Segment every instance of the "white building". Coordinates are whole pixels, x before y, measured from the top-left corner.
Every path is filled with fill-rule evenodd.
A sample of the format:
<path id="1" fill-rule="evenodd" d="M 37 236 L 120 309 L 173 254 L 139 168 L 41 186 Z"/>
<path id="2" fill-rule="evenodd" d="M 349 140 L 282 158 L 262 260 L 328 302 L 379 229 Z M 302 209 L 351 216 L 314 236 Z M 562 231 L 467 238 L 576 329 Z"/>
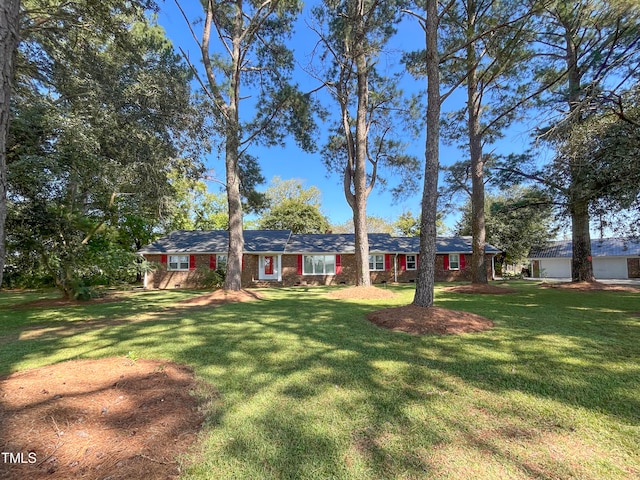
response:
<path id="1" fill-rule="evenodd" d="M 617 279 L 640 278 L 640 241 L 622 238 L 610 238 L 606 239 L 591 240 L 591 249 L 594 275 L 596 279 Z M 532 249 L 529 255 L 532 276 L 538 278 L 571 278 L 572 242 L 569 240 L 550 242 L 546 247 Z"/>

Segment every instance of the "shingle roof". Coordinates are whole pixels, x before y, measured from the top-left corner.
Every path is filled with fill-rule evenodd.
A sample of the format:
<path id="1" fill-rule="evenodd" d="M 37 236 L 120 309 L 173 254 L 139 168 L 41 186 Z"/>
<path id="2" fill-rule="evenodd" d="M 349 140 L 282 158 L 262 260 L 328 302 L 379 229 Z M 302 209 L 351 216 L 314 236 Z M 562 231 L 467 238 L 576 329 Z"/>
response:
<path id="1" fill-rule="evenodd" d="M 178 230 L 140 249 L 139 253 L 191 252 L 196 253 L 221 253 L 228 251 L 228 232 L 224 230 L 198 231 Z M 244 252 L 283 252 L 291 234 L 290 230 L 244 230 Z"/>
<path id="2" fill-rule="evenodd" d="M 640 256 L 640 241 L 631 239 L 621 238 L 608 238 L 606 239 L 597 239 L 591 241 L 591 251 L 593 257 L 617 256 L 628 257 Z M 528 258 L 572 258 L 572 240 L 551 241 L 547 246 L 532 249 Z"/>
<path id="3" fill-rule="evenodd" d="M 254 253 L 264 252 L 297 254 L 306 253 L 334 253 L 347 254 L 355 252 L 355 234 L 293 234 L 288 230 L 244 230 L 245 252 Z M 209 231 L 196 231 L 178 230 L 142 248 L 139 253 L 145 254 L 172 253 L 222 253 L 228 251 L 228 232 L 223 230 Z M 382 253 L 419 253 L 419 237 L 394 237 L 386 233 L 369 233 L 370 251 Z M 438 237 L 436 243 L 436 253 L 472 253 L 471 237 Z M 487 244 L 486 253 L 498 253 L 499 249 Z"/>
<path id="4" fill-rule="evenodd" d="M 355 234 L 341 234 L 292 234 L 285 251 L 287 253 L 342 253 L 346 254 L 355 252 Z M 385 233 L 368 233 L 369 243 L 369 250 L 373 252 L 394 252 L 398 251 L 397 237 L 393 237 L 389 234 Z"/>

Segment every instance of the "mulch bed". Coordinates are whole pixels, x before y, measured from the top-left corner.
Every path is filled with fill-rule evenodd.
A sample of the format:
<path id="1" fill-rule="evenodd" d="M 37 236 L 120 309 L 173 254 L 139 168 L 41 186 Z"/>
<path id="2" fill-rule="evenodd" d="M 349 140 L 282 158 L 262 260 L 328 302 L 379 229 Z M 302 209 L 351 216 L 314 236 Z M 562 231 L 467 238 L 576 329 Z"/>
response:
<path id="1" fill-rule="evenodd" d="M 178 457 L 187 452 L 194 443 L 204 418 L 199 405 L 203 397 L 190 369 L 170 362 L 119 358 L 72 361 L 0 377 L 0 451 L 9 452 L 23 463 L 9 462 L 1 457 L 0 479 L 74 479 L 78 478 L 141 479 L 176 479 L 180 473 Z"/>
<path id="2" fill-rule="evenodd" d="M 186 307 L 193 306 L 213 306 L 236 302 L 249 302 L 264 299 L 258 292 L 248 290 L 232 291 L 220 289 L 209 293 L 190 298 L 176 304 L 178 307 L 182 306 Z"/>
<path id="3" fill-rule="evenodd" d="M 352 287 L 346 287 L 327 294 L 327 298 L 340 299 L 349 299 L 372 300 L 392 298 L 396 296 L 392 291 L 386 289 L 373 286 L 356 286 Z"/>
<path id="4" fill-rule="evenodd" d="M 493 321 L 476 314 L 437 307 L 420 307 L 413 304 L 399 307 L 384 309 L 369 313 L 366 318 L 374 324 L 380 327 L 416 335 L 426 335 L 431 334 L 440 335 L 457 334 L 482 331 L 493 327 Z"/>

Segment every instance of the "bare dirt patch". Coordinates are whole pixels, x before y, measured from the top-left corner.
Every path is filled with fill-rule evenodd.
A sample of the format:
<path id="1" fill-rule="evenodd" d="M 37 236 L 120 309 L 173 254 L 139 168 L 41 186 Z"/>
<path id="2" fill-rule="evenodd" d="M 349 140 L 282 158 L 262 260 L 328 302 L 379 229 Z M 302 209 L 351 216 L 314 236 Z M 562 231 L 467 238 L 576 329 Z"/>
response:
<path id="1" fill-rule="evenodd" d="M 187 452 L 196 440 L 197 433 L 204 419 L 201 407 L 202 396 L 196 394 L 199 388 L 190 369 L 170 362 L 143 360 L 134 361 L 124 358 L 72 361 L 0 377 L 0 451 L 12 453 L 24 463 L 2 463 L 1 479 L 74 479 L 79 478 L 140 479 L 175 479 L 180 473 L 178 457 Z"/>
<path id="2" fill-rule="evenodd" d="M 244 290 L 234 291 L 220 289 L 215 291 L 201 295 L 176 303 L 176 306 L 210 306 L 219 305 L 236 302 L 249 302 L 264 299 L 257 291 Z"/>
<path id="3" fill-rule="evenodd" d="M 518 291 L 514 289 L 490 284 L 475 284 L 466 284 L 447 287 L 443 288 L 443 291 L 455 293 L 472 294 L 484 294 L 497 295 L 517 293 Z"/>
<path id="4" fill-rule="evenodd" d="M 117 293 L 110 293 L 97 297 L 86 300 L 79 300 L 68 298 L 58 297 L 60 298 L 50 298 L 38 299 L 10 306 L 10 308 L 25 309 L 36 308 L 41 307 L 45 308 L 54 307 L 52 308 L 94 304 L 116 302 L 122 300 L 123 296 L 122 291 Z"/>
<path id="5" fill-rule="evenodd" d="M 212 292 L 208 292 L 198 296 L 174 304 L 178 307 L 191 306 L 212 306 L 235 302 L 243 302 L 259 300 L 264 298 L 257 292 L 248 290 L 232 291 L 219 289 Z M 116 292 L 103 294 L 102 296 L 85 300 L 79 300 L 64 298 L 51 298 L 39 299 L 11 306 L 10 308 L 28 309 L 41 307 L 45 308 L 52 307 L 52 308 L 105 303 L 116 302 L 121 300 L 130 292 Z"/>
<path id="6" fill-rule="evenodd" d="M 396 294 L 389 290 L 373 286 L 355 286 L 341 289 L 327 294 L 327 297 L 335 299 L 349 299 L 372 300 L 392 298 L 396 296 Z"/>
<path id="7" fill-rule="evenodd" d="M 599 282 L 542 282 L 539 287 L 546 288 L 551 288 L 568 290 L 589 292 L 600 291 L 612 291 L 636 293 L 640 293 L 640 288 L 627 285 L 618 285 L 606 284 Z"/>
<path id="8" fill-rule="evenodd" d="M 437 307 L 419 307 L 415 305 L 404 306 L 385 309 L 369 313 L 366 318 L 371 322 L 380 327 L 417 335 L 433 334 L 437 335 L 458 334 L 470 332 L 477 332 L 489 329 L 494 325 L 491 320 L 476 314 Z"/>

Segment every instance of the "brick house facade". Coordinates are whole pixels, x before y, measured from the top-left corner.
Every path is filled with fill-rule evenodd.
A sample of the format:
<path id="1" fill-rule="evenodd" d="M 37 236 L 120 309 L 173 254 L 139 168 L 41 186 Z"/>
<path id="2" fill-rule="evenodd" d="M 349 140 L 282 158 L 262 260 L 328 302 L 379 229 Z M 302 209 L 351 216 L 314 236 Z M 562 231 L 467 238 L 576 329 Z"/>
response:
<path id="1" fill-rule="evenodd" d="M 354 285 L 356 276 L 354 234 L 292 234 L 288 231 L 264 231 L 245 231 L 245 252 L 243 256 L 242 285 L 246 287 L 257 286 L 334 285 Z M 177 231 L 138 251 L 155 267 L 145 275 L 145 288 L 198 288 L 204 272 L 223 266 L 228 246 L 226 231 L 211 231 L 205 232 Z M 419 260 L 419 238 L 393 237 L 387 234 L 370 234 L 370 275 L 373 284 L 415 282 Z M 470 280 L 471 239 L 467 237 L 437 238 L 436 281 L 457 281 Z M 487 253 L 488 271 L 492 272 L 492 258 L 499 251 L 488 244 Z"/>

